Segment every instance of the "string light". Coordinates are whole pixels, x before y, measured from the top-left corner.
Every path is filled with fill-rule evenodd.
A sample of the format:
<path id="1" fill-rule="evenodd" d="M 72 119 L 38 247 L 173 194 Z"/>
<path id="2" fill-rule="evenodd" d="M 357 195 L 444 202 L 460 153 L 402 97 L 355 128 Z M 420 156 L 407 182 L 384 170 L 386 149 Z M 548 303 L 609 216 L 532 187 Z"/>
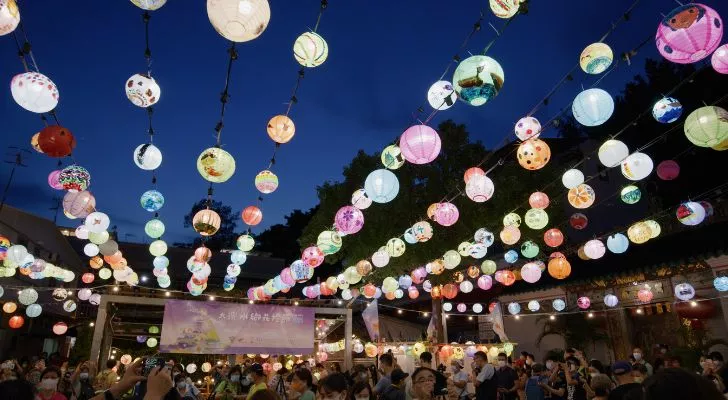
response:
<path id="1" fill-rule="evenodd" d="M 549 319 L 553 321 L 554 319 L 555 321 L 556 317 L 555 315 L 551 315 L 550 314 Z"/>
<path id="2" fill-rule="evenodd" d="M 94 322 L 90 322 L 89 325 L 90 327 L 94 327 L 95 325 L 95 323 Z"/>
<path id="3" fill-rule="evenodd" d="M 211 301 L 215 301 L 215 296 L 209 296 L 209 300 Z"/>

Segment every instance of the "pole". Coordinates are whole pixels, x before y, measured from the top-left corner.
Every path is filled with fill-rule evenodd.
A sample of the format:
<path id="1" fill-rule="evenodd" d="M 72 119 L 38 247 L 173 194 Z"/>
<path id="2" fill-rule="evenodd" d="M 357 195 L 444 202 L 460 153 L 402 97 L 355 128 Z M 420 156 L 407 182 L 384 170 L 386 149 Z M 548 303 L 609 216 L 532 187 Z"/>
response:
<path id="1" fill-rule="evenodd" d="M 352 311 L 350 308 L 346 310 L 345 331 L 344 367 L 346 371 L 350 371 L 353 367 L 352 352 L 352 337 L 353 333 L 352 328 Z"/>
<path id="2" fill-rule="evenodd" d="M 107 323 L 107 319 L 108 295 L 103 294 L 98 308 L 96 321 L 94 325 L 94 330 L 91 351 L 90 356 L 90 360 L 96 362 L 96 364 L 101 369 L 101 347 L 104 333 Z"/>

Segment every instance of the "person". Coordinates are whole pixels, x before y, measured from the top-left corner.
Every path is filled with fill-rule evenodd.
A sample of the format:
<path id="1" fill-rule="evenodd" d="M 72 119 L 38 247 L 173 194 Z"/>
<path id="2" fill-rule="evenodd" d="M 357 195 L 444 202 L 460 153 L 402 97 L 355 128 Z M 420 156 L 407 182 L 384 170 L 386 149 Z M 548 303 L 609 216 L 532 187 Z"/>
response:
<path id="1" fill-rule="evenodd" d="M 178 373 L 177 375 L 173 375 L 174 386 L 181 399 L 182 400 L 196 400 L 196 398 L 189 389 L 188 384 L 183 373 Z"/>
<path id="2" fill-rule="evenodd" d="M 37 393 L 36 400 L 67 400 L 66 396 L 60 393 L 58 389 L 61 373 L 57 367 L 49 366 L 41 373 L 39 382 L 37 386 Z"/>
<path id="3" fill-rule="evenodd" d="M 411 376 L 412 386 L 410 395 L 413 400 L 432 400 L 434 397 L 434 390 L 436 378 L 435 373 L 437 372 L 427 367 L 418 367 L 413 372 Z"/>
<path id="4" fill-rule="evenodd" d="M 617 361 L 612 366 L 611 371 L 618 385 L 610 393 L 608 399 L 611 400 L 623 400 L 630 396 L 630 398 L 636 394 L 633 392 L 639 392 L 642 390 L 640 384 L 635 382 L 632 373 L 632 367 L 628 361 Z"/>
<path id="5" fill-rule="evenodd" d="M 40 382 L 40 378 L 41 374 L 45 369 L 45 362 L 42 358 L 41 360 L 33 361 L 31 369 L 27 371 L 26 375 L 26 379 L 30 384 L 35 386 Z"/>
<path id="6" fill-rule="evenodd" d="M 350 385 L 360 382 L 369 382 L 369 373 L 368 368 L 363 365 L 359 364 L 354 366 L 350 372 Z"/>
<path id="7" fill-rule="evenodd" d="M 647 369 L 644 365 L 640 364 L 638 364 L 633 366 L 633 369 L 631 374 L 634 381 L 634 382 L 639 383 L 641 384 L 647 377 Z"/>
<path id="8" fill-rule="evenodd" d="M 319 393 L 318 400 L 346 400 L 348 386 L 346 377 L 341 373 L 331 373 L 325 378 L 319 381 Z"/>
<path id="9" fill-rule="evenodd" d="M 507 355 L 504 353 L 498 353 L 498 367 L 496 371 L 497 391 L 501 400 L 516 400 L 517 396 L 516 387 L 516 381 L 519 379 L 516 373 L 507 363 Z M 526 360 L 526 366 L 532 366 L 533 356 L 528 353 Z"/>
<path id="10" fill-rule="evenodd" d="M 375 398 L 373 391 L 371 387 L 368 383 L 364 382 L 358 382 L 352 387 L 350 395 L 349 400 L 374 400 Z"/>
<path id="11" fill-rule="evenodd" d="M 394 359 L 391 353 L 386 353 L 379 356 L 380 370 L 381 375 L 375 386 L 373 390 L 376 395 L 380 395 L 386 389 L 391 385 L 390 375 L 394 368 Z"/>
<path id="12" fill-rule="evenodd" d="M 520 354 L 519 358 L 514 362 L 514 366 L 519 367 L 524 367 L 526 363 L 526 359 L 529 353 L 526 351 L 522 351 Z"/>
<path id="13" fill-rule="evenodd" d="M 95 396 L 95 391 L 93 385 L 93 377 L 95 373 L 94 363 L 88 360 L 79 364 L 69 379 L 70 383 L 69 388 L 71 393 L 70 400 L 88 400 Z"/>
<path id="14" fill-rule="evenodd" d="M 0 382 L 0 399 L 25 400 L 34 400 L 33 386 L 30 383 L 23 379 L 8 379 Z"/>
<path id="15" fill-rule="evenodd" d="M 682 366 L 682 360 L 680 356 L 678 355 L 673 354 L 666 358 L 666 367 L 671 368 L 681 368 Z"/>
<path id="16" fill-rule="evenodd" d="M 525 365 L 529 366 L 533 366 L 536 362 L 535 361 L 535 357 L 533 354 L 529 353 L 526 355 Z"/>
<path id="17" fill-rule="evenodd" d="M 23 372 L 21 367 L 17 360 L 13 359 L 14 360 L 7 360 L 0 364 L 0 382 L 8 380 L 17 380 L 23 378 Z"/>
<path id="18" fill-rule="evenodd" d="M 193 397 L 197 398 L 200 393 L 199 389 L 195 386 L 189 376 L 186 375 L 183 368 L 181 364 L 174 363 L 176 361 L 173 357 L 169 362 L 172 366 L 172 379 L 175 380 L 178 375 L 181 375 L 185 377 L 185 381 L 187 385 L 187 390 Z"/>
<path id="19" fill-rule="evenodd" d="M 531 375 L 527 380 L 525 386 L 525 396 L 526 400 L 545 400 L 545 386 L 548 386 L 548 377 L 543 374 L 547 371 L 541 363 L 532 364 Z"/>
<path id="20" fill-rule="evenodd" d="M 335 362 L 330 364 L 331 372 L 334 373 L 342 373 L 341 367 L 339 363 L 335 363 Z"/>
<path id="21" fill-rule="evenodd" d="M 106 368 L 100 372 L 95 378 L 94 387 L 97 391 L 104 391 L 110 388 L 111 385 L 117 382 L 118 376 L 114 369 L 116 366 L 116 361 L 112 359 L 108 359 L 106 363 Z"/>
<path id="22" fill-rule="evenodd" d="M 247 396 L 247 400 L 251 400 L 252 397 L 256 392 L 267 389 L 268 387 L 266 383 L 266 376 L 262 365 L 258 363 L 253 363 L 249 369 L 248 375 L 248 379 L 252 384 L 249 391 Z"/>
<path id="23" fill-rule="evenodd" d="M 432 369 L 432 355 L 430 352 L 426 351 L 420 354 L 419 361 L 419 365 L 420 367 L 424 367 Z"/>
<path id="24" fill-rule="evenodd" d="M 497 396 L 497 381 L 495 378 L 495 368 L 487 362 L 487 356 L 483 351 L 479 351 L 474 354 L 473 361 L 475 365 L 473 377 L 473 382 L 476 392 L 476 400 L 495 400 Z"/>
<path id="25" fill-rule="evenodd" d="M 677 400 L 690 399 L 713 400 L 725 400 L 725 398 L 716 388 L 714 384 L 696 374 L 687 371 L 681 368 L 662 368 L 652 376 L 646 379 L 643 385 L 644 397 L 641 399 L 648 400 Z"/>
<path id="26" fill-rule="evenodd" d="M 257 391 L 251 398 L 251 400 L 280 400 L 280 398 L 276 392 L 272 390 L 268 389 L 264 389 L 264 390 Z"/>
<path id="27" fill-rule="evenodd" d="M 700 365 L 701 369 L 700 374 L 707 379 L 714 383 L 720 392 L 725 392 L 725 383 L 716 371 L 715 365 L 712 359 L 705 357 L 701 357 Z"/>
<path id="28" fill-rule="evenodd" d="M 456 388 L 457 399 L 467 399 L 469 396 L 467 388 L 468 379 L 468 375 L 466 371 L 464 371 L 464 366 L 462 360 L 458 360 L 453 358 L 451 361 L 451 378 L 453 383 Z"/>
<path id="29" fill-rule="evenodd" d="M 644 354 L 641 348 L 637 347 L 636 346 L 633 350 L 633 354 L 632 354 L 635 360 L 633 364 L 640 364 L 644 365 L 647 369 L 648 373 L 648 376 L 653 374 L 653 369 L 652 365 L 647 362 L 644 357 Z"/>
<path id="30" fill-rule="evenodd" d="M 289 370 L 284 366 L 285 358 L 279 356 L 279 361 L 282 366 L 273 376 L 268 383 L 268 388 L 276 392 L 280 398 L 286 399 L 288 389 L 286 385 L 289 374 Z"/>
<path id="31" fill-rule="evenodd" d="M 591 378 L 590 386 L 594 393 L 592 400 L 608 400 L 610 392 L 612 388 L 612 382 L 610 378 L 605 374 L 599 374 Z"/>
<path id="32" fill-rule="evenodd" d="M 306 400 L 315 400 L 315 395 L 313 391 L 312 392 L 313 380 L 310 370 L 303 368 L 298 368 L 291 374 L 292 378 L 290 387 L 291 391 L 291 395 L 289 397 L 293 399 Z"/>
<path id="33" fill-rule="evenodd" d="M 564 371 L 561 369 L 561 365 L 555 355 L 552 355 L 546 358 L 544 373 L 548 378 L 546 384 L 542 387 L 547 393 L 546 397 L 552 400 L 564 400 L 566 395 L 566 379 Z"/>
<path id="34" fill-rule="evenodd" d="M 525 386 L 527 381 L 530 377 L 526 372 L 525 367 L 520 367 L 516 366 L 514 369 L 519 379 L 516 382 L 516 392 L 519 400 L 525 400 L 526 396 L 525 390 Z"/>
<path id="35" fill-rule="evenodd" d="M 435 396 L 447 394 L 447 378 L 443 374 L 438 371 L 431 368 L 433 358 L 432 353 L 426 351 L 421 353 L 419 358 L 420 362 L 420 366 L 432 369 L 434 371 L 436 380 L 434 388 L 434 392 Z"/>
<path id="36" fill-rule="evenodd" d="M 564 364 L 561 366 L 564 368 L 566 381 L 566 400 L 586 400 L 586 389 L 584 388 L 585 380 L 579 372 L 580 368 L 580 360 L 573 356 L 566 359 Z"/>
<path id="37" fill-rule="evenodd" d="M 669 350 L 669 346 L 666 344 L 659 344 L 655 347 L 657 348 L 655 359 L 654 357 L 653 373 L 657 372 L 659 369 L 664 367 L 665 358 Z"/>
<path id="38" fill-rule="evenodd" d="M 383 400 L 405 400 L 406 396 L 404 388 L 405 384 L 405 379 L 410 375 L 397 368 L 392 370 L 390 376 L 390 384 L 378 397 L 378 399 Z"/>
<path id="39" fill-rule="evenodd" d="M 713 361 L 713 367 L 717 375 L 722 379 L 723 383 L 727 386 L 722 393 L 728 393 L 728 365 L 725 364 L 723 356 L 719 351 L 714 351 L 709 354 L 709 358 Z"/>
<path id="40" fill-rule="evenodd" d="M 242 371 L 239 365 L 236 365 L 231 368 L 228 368 L 228 375 L 221 378 L 214 391 L 215 393 L 215 399 L 224 400 L 240 399 L 243 398 L 243 394 L 241 381 L 242 375 Z"/>

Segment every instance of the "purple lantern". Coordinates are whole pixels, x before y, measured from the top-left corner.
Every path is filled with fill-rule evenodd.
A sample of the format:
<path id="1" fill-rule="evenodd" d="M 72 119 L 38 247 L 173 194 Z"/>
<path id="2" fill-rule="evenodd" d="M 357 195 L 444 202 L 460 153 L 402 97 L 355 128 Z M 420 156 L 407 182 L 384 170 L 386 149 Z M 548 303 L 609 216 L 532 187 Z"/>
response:
<path id="1" fill-rule="evenodd" d="M 414 125 L 406 130 L 402 135 L 400 139 L 399 146 L 403 156 L 409 162 L 415 164 L 425 164 L 434 160 L 439 154 L 441 147 L 441 141 L 437 132 L 429 126 L 423 125 Z"/>
<path id="2" fill-rule="evenodd" d="M 682 64 L 695 63 L 707 57 L 717 49 L 723 34 L 723 27 L 721 18 L 715 10 L 703 4 L 695 3 L 690 3 L 673 9 L 658 26 L 656 37 L 656 44 L 659 52 L 667 59 L 673 62 Z"/>
<path id="3" fill-rule="evenodd" d="M 585 296 L 584 296 L 577 298 L 577 306 L 581 309 L 587 309 L 589 308 L 591 303 L 589 298 Z"/>
<path id="4" fill-rule="evenodd" d="M 723 74 L 728 74 L 728 44 L 724 44 L 717 49 L 713 54 L 711 61 L 713 69 L 717 72 Z"/>
<path id="5" fill-rule="evenodd" d="M 417 267 L 411 274 L 412 282 L 415 284 L 421 284 L 425 279 L 427 275 L 427 270 L 423 267 Z"/>
<path id="6" fill-rule="evenodd" d="M 492 279 L 490 275 L 483 275 L 478 278 L 477 283 L 478 287 L 483 290 L 489 290 L 492 286 Z"/>
<path id="7" fill-rule="evenodd" d="M 136 339 L 138 343 L 142 343 L 146 342 L 147 338 L 146 336 L 140 335 L 136 337 Z"/>
<path id="8" fill-rule="evenodd" d="M 435 221 L 444 226 L 450 226 L 456 223 L 459 217 L 459 212 L 457 208 L 454 204 L 447 202 L 441 203 L 435 212 Z"/>
<path id="9" fill-rule="evenodd" d="M 63 185 L 59 182 L 59 179 L 61 171 L 59 170 L 55 170 L 50 172 L 48 176 L 47 181 L 50 187 L 57 190 L 61 190 L 63 189 Z"/>
<path id="10" fill-rule="evenodd" d="M 457 310 L 462 313 L 463 312 L 467 311 L 467 306 L 463 303 L 459 303 L 457 306 Z"/>
<path id="11" fill-rule="evenodd" d="M 364 221 L 364 216 L 360 209 L 352 206 L 344 206 L 338 210 L 335 216 L 335 225 L 338 231 L 345 234 L 355 234 L 362 229 Z"/>
<path id="12" fill-rule="evenodd" d="M 663 160 L 657 167 L 657 174 L 660 179 L 667 181 L 673 180 L 677 178 L 679 174 L 680 170 L 679 166 L 676 161 L 670 160 Z"/>

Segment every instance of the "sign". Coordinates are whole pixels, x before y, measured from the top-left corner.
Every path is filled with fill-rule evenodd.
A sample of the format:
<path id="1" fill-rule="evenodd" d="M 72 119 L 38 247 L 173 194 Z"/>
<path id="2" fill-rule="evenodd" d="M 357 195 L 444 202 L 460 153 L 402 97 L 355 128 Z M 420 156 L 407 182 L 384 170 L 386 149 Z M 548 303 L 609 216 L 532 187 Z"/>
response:
<path id="1" fill-rule="evenodd" d="M 492 316 L 488 315 L 478 315 L 478 325 L 479 339 L 482 341 L 491 341 L 495 339 L 495 333 L 493 329 L 493 320 Z"/>
<path id="2" fill-rule="evenodd" d="M 310 308 L 269 305 L 251 305 L 219 302 L 170 300 L 165 303 L 160 345 L 160 353 L 206 354 L 271 354 L 308 354 L 314 351 L 314 310 Z"/>
<path id="3" fill-rule="evenodd" d="M 364 321 L 371 340 L 373 342 L 378 342 L 380 336 L 379 329 L 378 306 L 377 300 L 376 299 L 366 307 L 362 313 L 362 317 Z"/>

